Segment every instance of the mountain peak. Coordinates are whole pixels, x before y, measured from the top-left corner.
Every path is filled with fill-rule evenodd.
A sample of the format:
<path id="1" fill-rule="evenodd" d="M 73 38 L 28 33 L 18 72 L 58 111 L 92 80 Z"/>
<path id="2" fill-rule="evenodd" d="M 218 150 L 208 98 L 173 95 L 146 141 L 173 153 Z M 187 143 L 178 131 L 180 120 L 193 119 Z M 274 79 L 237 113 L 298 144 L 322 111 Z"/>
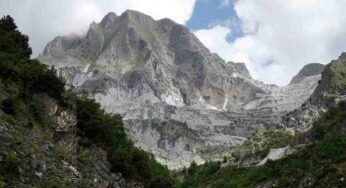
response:
<path id="1" fill-rule="evenodd" d="M 127 10 L 122 13 L 125 14 L 130 14 L 135 15 L 133 14 L 139 15 L 143 15 L 147 16 L 147 15 L 141 12 L 135 10 L 129 9 L 127 9 Z"/>
<path id="2" fill-rule="evenodd" d="M 153 19 L 152 17 L 148 15 L 138 11 L 134 10 L 127 9 L 127 10 L 122 13 L 121 16 L 121 17 L 126 18 L 132 19 L 137 18 L 148 18 Z"/>
<path id="3" fill-rule="evenodd" d="M 339 59 L 346 59 L 346 52 L 342 52 L 340 56 L 339 55 Z"/>
<path id="4" fill-rule="evenodd" d="M 117 15 L 113 12 L 109 12 L 102 20 L 100 23 L 101 26 L 103 27 L 110 24 L 111 23 L 117 18 Z"/>
<path id="5" fill-rule="evenodd" d="M 293 77 L 290 83 L 291 84 L 295 84 L 301 81 L 307 77 L 321 74 L 325 66 L 325 65 L 318 63 L 312 63 L 305 65 L 299 72 L 297 75 Z"/>
<path id="6" fill-rule="evenodd" d="M 126 127 L 131 137 L 146 148 L 152 148 L 153 153 L 169 162 L 171 168 L 177 168 L 188 165 L 192 161 L 201 161 L 202 156 L 194 152 L 199 146 L 207 141 L 223 147 L 239 142 L 237 138 L 228 139 L 233 135 L 245 137 L 255 129 L 254 125 L 267 125 L 276 123 L 279 119 L 278 114 L 282 114 L 300 105 L 308 98 L 308 94 L 317 84 L 317 80 L 287 89 L 264 84 L 256 80 L 252 79 L 244 63 L 225 62 L 222 58 L 207 49 L 189 29 L 168 19 L 155 20 L 149 16 L 134 10 L 128 10 L 119 16 L 112 13 L 107 14 L 100 24 L 93 24 L 85 38 L 68 43 L 69 49 L 64 48 L 59 40 L 49 43 L 48 48 L 40 58 L 46 65 L 57 64 L 67 83 L 88 90 L 91 97 L 95 98 L 107 112 L 121 114 L 124 118 Z M 161 139 L 174 130 L 168 127 L 174 127 L 175 135 L 182 135 L 180 140 Z M 153 120 L 168 121 L 169 125 L 162 129 L 157 126 Z M 208 130 L 208 136 L 198 136 Z M 246 122 L 237 121 L 246 118 Z M 182 124 L 176 122 L 187 122 Z"/>

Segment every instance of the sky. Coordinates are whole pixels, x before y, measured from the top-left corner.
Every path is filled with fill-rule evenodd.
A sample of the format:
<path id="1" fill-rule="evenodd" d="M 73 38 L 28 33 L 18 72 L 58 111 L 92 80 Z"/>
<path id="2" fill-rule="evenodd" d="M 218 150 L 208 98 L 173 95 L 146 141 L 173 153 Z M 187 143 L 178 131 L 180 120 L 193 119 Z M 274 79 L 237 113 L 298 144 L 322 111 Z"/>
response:
<path id="1" fill-rule="evenodd" d="M 73 0 L 0 0 L 0 16 L 10 14 L 15 20 L 20 30 L 29 36 L 31 45 L 33 49 L 33 58 L 42 52 L 46 44 L 55 37 L 73 33 L 78 34 L 84 34 L 92 21 L 99 22 L 103 16 L 112 11 L 119 15 L 127 9 L 137 10 L 151 16 L 155 19 L 159 19 L 167 17 L 189 28 L 199 39 L 204 45 L 227 61 L 244 62 L 254 78 L 269 84 L 286 85 L 290 80 L 305 64 L 317 62 L 325 64 L 338 57 L 346 48 L 346 8 L 346 0 L 216 0 Z"/>

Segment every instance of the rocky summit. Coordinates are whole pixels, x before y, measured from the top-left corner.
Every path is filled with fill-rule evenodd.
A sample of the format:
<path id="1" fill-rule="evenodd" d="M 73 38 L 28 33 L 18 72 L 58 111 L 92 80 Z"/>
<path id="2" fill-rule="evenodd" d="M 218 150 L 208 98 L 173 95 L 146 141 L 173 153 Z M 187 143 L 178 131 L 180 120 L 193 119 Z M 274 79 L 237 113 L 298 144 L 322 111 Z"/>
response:
<path id="1" fill-rule="evenodd" d="M 251 134 L 259 129 L 282 126 L 287 113 L 300 107 L 310 96 L 318 85 L 324 65 L 314 63 L 306 66 L 292 79 L 289 85 L 283 87 L 265 84 L 252 78 L 244 63 L 226 62 L 217 55 L 208 50 L 187 28 L 168 19 L 155 20 L 150 17 L 137 11 L 127 10 L 121 16 L 111 12 L 105 16 L 100 23 L 92 22 L 85 36 L 59 36 L 47 44 L 43 52 L 38 58 L 42 62 L 56 68 L 60 76 L 64 77 L 69 85 L 79 89 L 84 89 L 88 91 L 90 97 L 96 99 L 107 112 L 123 115 L 126 130 L 136 145 L 153 154 L 158 161 L 172 169 L 188 166 L 192 161 L 199 163 L 209 160 L 219 160 L 227 154 L 228 148 L 233 147 L 241 143 Z M 328 74 L 325 70 L 322 74 Z"/>
<path id="2" fill-rule="evenodd" d="M 311 95 L 308 100 L 303 103 L 300 107 L 288 113 L 283 117 L 282 126 L 286 128 L 291 128 L 299 132 L 304 132 L 309 131 L 312 127 L 314 121 L 323 114 L 330 108 L 335 106 L 342 101 L 346 101 L 346 54 L 345 52 L 340 55 L 338 59 L 332 61 L 327 65 L 325 67 L 322 72 L 322 77 L 320 81 L 318 81 L 318 85 Z M 308 72 L 303 70 L 299 73 L 304 72 Z"/>

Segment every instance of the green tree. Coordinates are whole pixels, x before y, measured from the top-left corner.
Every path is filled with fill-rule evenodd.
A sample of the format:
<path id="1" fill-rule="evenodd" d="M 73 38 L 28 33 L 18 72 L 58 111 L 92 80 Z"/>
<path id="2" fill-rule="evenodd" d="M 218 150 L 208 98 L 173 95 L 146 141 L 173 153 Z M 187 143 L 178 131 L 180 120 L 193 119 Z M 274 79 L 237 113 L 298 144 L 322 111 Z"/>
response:
<path id="1" fill-rule="evenodd" d="M 28 44 L 29 39 L 28 36 L 24 35 L 20 32 L 18 30 L 13 18 L 11 16 L 7 15 L 0 19 L 0 34 L 4 36 L 5 35 L 9 35 L 12 40 L 13 41 L 5 40 L 0 40 L 0 50 L 6 51 L 10 51 L 14 48 L 18 48 L 22 51 L 21 52 L 25 57 L 29 58 L 32 53 L 32 49 L 29 46 L 29 42 Z"/>
<path id="2" fill-rule="evenodd" d="M 11 16 L 7 15 L 6 16 L 2 16 L 4 17 L 0 20 L 0 27 L 4 29 L 4 30 L 8 32 L 15 31 L 17 28 L 16 23 L 15 25 L 14 20 Z"/>

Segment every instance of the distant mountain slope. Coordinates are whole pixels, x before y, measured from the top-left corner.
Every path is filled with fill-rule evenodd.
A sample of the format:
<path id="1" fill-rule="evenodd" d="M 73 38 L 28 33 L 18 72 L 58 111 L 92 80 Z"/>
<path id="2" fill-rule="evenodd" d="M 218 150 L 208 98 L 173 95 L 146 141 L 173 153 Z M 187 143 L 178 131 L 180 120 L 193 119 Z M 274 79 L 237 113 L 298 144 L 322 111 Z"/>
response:
<path id="1" fill-rule="evenodd" d="M 193 161 L 202 162 L 210 159 L 208 154 L 214 153 L 213 159 L 218 159 L 222 155 L 223 148 L 231 147 L 240 143 L 250 134 L 260 128 L 275 126 L 281 122 L 281 116 L 297 108 L 308 98 L 315 88 L 320 77 L 319 73 L 308 75 L 303 79 L 284 87 L 264 84 L 256 80 L 252 79 L 244 64 L 231 62 L 227 63 L 217 55 L 211 52 L 186 28 L 168 19 L 154 20 L 150 17 L 139 12 L 129 10 L 118 16 L 113 13 L 107 14 L 100 23 L 92 23 L 85 37 L 68 36 L 56 38 L 48 44 L 39 58 L 44 63 L 55 66 L 68 83 L 78 88 L 88 90 L 90 97 L 101 103 L 103 108 L 108 112 L 121 114 L 124 118 L 126 130 L 137 145 L 154 154 L 158 160 L 172 168 L 177 168 L 188 165 Z"/>
<path id="2" fill-rule="evenodd" d="M 283 117 L 282 126 L 284 127 L 296 129 L 298 131 L 305 131 L 309 130 L 312 126 L 312 122 L 315 120 L 329 108 L 333 106 L 339 102 L 346 100 L 346 53 L 342 53 L 338 59 L 334 60 L 323 69 L 322 73 L 322 77 L 313 93 L 305 103 L 299 108 Z"/>
<path id="3" fill-rule="evenodd" d="M 308 64 L 303 67 L 296 76 L 294 76 L 290 82 L 290 84 L 294 84 L 299 82 L 308 77 L 321 74 L 325 66 L 323 64 L 315 63 L 310 63 L 312 64 Z"/>
<path id="4" fill-rule="evenodd" d="M 311 134 L 312 142 L 306 145 L 302 145 L 292 154 L 282 159 L 275 161 L 269 161 L 265 164 L 258 166 L 238 167 L 240 166 L 225 166 L 218 163 L 209 163 L 198 167 L 194 166 L 186 170 L 185 178 L 180 187 L 182 188 L 227 187 L 259 187 L 263 188 L 276 187 L 332 187 L 334 188 L 346 186 L 346 170 L 345 166 L 346 158 L 346 118 L 346 103 L 339 103 L 337 107 L 333 107 L 319 118 L 314 124 Z"/>

